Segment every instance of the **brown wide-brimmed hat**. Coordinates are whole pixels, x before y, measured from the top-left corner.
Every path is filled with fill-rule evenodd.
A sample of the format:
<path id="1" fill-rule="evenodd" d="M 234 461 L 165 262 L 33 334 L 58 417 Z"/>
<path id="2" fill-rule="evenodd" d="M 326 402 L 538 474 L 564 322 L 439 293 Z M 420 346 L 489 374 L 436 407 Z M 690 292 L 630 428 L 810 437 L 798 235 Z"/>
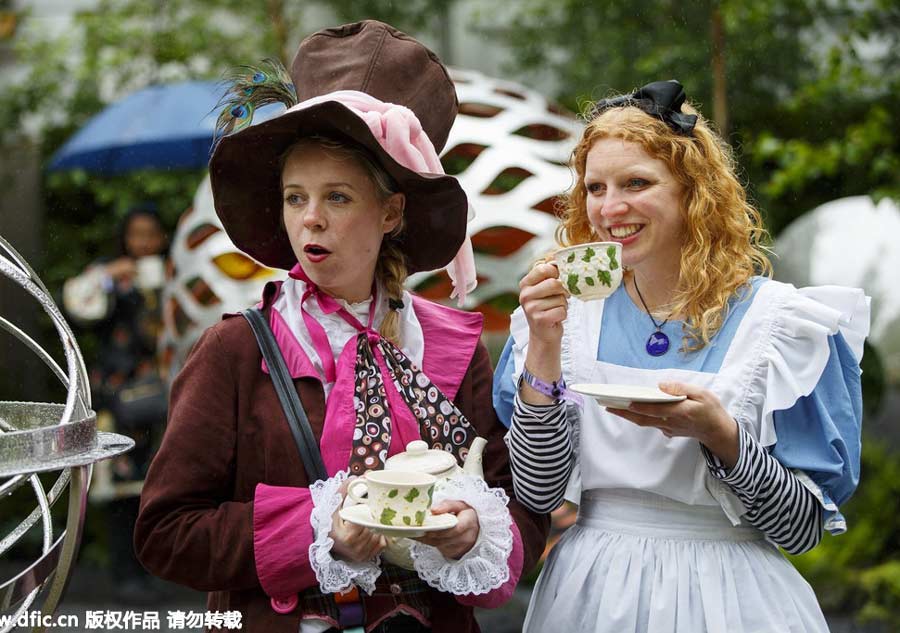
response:
<path id="1" fill-rule="evenodd" d="M 267 266 L 289 270 L 298 262 L 282 223 L 281 158 L 289 146 L 304 137 L 322 136 L 357 144 L 365 148 L 394 179 L 405 196 L 404 227 L 399 239 L 410 273 L 441 268 L 451 261 L 465 238 L 468 207 L 466 195 L 456 178 L 439 173 L 420 173 L 403 165 L 384 148 L 358 113 L 343 103 L 327 98 L 332 93 L 348 90 L 362 92 L 382 102 L 406 107 L 414 114 L 438 154 L 443 148 L 459 107 L 453 82 L 437 56 L 416 40 L 386 24 L 370 20 L 328 29 L 310 35 L 301 43 L 289 72 L 300 103 L 274 118 L 227 135 L 218 142 L 209 165 L 215 209 L 234 245 Z M 318 97 L 312 105 L 303 103 Z"/>

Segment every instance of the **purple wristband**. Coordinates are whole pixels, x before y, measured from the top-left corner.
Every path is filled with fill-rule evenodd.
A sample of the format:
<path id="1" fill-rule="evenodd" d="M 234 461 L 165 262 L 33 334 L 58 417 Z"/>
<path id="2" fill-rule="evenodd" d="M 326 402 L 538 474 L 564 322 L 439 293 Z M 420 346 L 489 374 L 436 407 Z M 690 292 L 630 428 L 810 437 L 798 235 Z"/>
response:
<path id="1" fill-rule="evenodd" d="M 564 400 L 571 402 L 579 407 L 583 407 L 583 399 L 581 395 L 568 389 L 562 374 L 559 379 L 549 383 L 542 380 L 533 375 L 527 368 L 523 367 L 522 373 L 519 381 L 523 381 L 535 390 L 542 394 L 555 399 L 555 403 L 559 403 Z"/>

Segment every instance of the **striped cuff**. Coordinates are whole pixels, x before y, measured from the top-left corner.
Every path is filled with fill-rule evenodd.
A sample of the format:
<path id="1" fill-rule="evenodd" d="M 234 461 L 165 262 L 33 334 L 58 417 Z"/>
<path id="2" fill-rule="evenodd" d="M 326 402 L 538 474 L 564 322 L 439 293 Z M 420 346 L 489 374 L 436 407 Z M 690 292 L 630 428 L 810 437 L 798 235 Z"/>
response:
<path id="1" fill-rule="evenodd" d="M 703 444 L 700 444 L 701 450 L 706 460 L 708 468 L 713 476 L 727 484 L 731 485 L 737 481 L 741 481 L 746 478 L 747 465 L 749 461 L 748 440 L 752 442 L 744 429 L 738 425 L 739 433 L 739 440 L 738 459 L 735 465 L 730 469 L 714 454 Z"/>

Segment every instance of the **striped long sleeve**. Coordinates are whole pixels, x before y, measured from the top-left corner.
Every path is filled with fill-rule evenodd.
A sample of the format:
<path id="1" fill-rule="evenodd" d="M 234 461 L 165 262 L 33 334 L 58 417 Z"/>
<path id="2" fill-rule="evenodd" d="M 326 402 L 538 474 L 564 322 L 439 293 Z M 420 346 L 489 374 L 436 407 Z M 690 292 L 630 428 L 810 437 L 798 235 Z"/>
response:
<path id="1" fill-rule="evenodd" d="M 573 444 L 567 421 L 565 404 L 533 405 L 521 401 L 516 393 L 510 430 L 507 434 L 506 441 L 510 451 L 510 465 L 513 476 L 513 486 L 517 499 L 532 511 L 539 513 L 551 512 L 563 503 L 566 488 L 573 464 Z"/>
<path id="2" fill-rule="evenodd" d="M 701 444 L 710 472 L 733 490 L 747 509 L 744 519 L 764 533 L 776 544 L 793 555 L 808 551 L 817 545 L 822 536 L 823 518 L 821 507 L 815 495 L 800 482 L 799 478 L 754 441 L 746 431 L 740 429 L 740 449 L 738 462 L 730 471 Z M 561 505 L 573 463 L 573 445 L 564 404 L 532 405 L 522 402 L 516 394 L 510 430 L 506 438 L 509 448 L 514 487 L 518 500 L 535 512 L 550 512 Z"/>
<path id="3" fill-rule="evenodd" d="M 718 458 L 701 445 L 709 469 L 713 476 L 727 484 L 748 510 L 744 517 L 749 523 L 762 531 L 772 541 L 790 554 L 798 554 L 808 551 L 817 545 L 822 536 L 823 524 L 822 508 L 814 494 L 801 483 L 800 479 L 757 443 L 743 428 L 739 428 L 740 446 L 738 462 L 729 471 Z"/>

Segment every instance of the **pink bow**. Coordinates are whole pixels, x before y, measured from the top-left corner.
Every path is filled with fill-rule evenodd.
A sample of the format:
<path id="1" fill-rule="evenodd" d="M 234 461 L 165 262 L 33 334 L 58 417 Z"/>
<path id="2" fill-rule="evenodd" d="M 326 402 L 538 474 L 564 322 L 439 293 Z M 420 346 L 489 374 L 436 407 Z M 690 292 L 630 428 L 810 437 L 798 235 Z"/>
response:
<path id="1" fill-rule="evenodd" d="M 342 104 L 363 120 L 384 150 L 401 165 L 419 173 L 445 174 L 443 168 L 433 144 L 424 131 L 415 114 L 405 106 L 383 102 L 363 92 L 342 90 L 309 99 L 294 106 L 291 110 L 302 109 L 328 101 L 335 101 Z M 451 262 L 446 268 L 454 287 L 451 298 L 457 298 L 459 307 L 463 306 L 467 294 L 476 288 L 477 282 L 474 258 L 470 238 L 467 236 Z"/>

